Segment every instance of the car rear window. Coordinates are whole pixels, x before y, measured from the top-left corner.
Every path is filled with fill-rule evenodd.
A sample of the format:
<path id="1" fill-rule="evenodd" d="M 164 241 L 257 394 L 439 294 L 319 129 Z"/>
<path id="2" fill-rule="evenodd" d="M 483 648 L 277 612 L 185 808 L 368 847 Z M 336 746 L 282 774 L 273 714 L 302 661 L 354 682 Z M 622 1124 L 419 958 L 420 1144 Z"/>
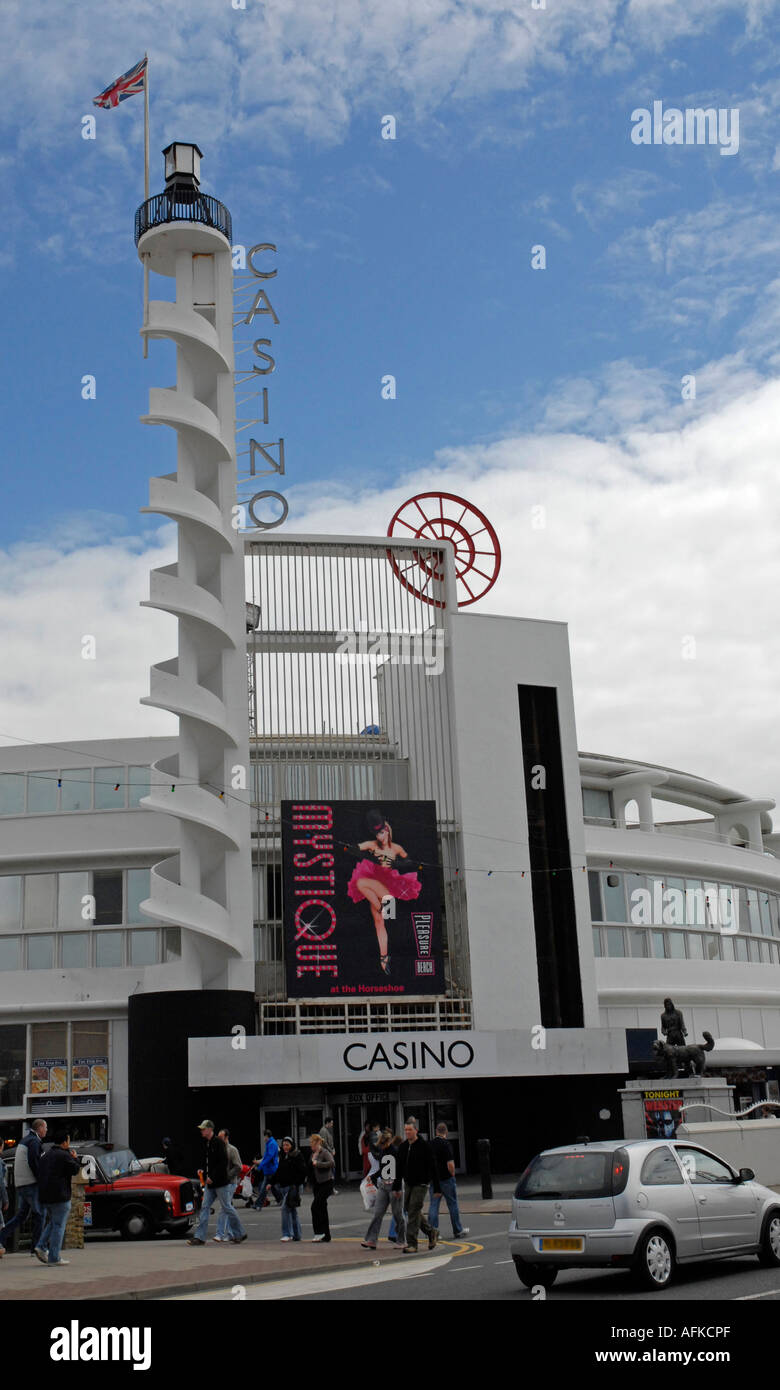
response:
<path id="1" fill-rule="evenodd" d="M 614 1153 L 594 1150 L 584 1150 L 571 1152 L 541 1155 L 533 1160 L 521 1178 L 514 1194 L 519 1198 L 538 1200 L 564 1198 L 605 1197 L 623 1189 L 627 1175 L 628 1157 L 624 1150 L 618 1150 Z"/>

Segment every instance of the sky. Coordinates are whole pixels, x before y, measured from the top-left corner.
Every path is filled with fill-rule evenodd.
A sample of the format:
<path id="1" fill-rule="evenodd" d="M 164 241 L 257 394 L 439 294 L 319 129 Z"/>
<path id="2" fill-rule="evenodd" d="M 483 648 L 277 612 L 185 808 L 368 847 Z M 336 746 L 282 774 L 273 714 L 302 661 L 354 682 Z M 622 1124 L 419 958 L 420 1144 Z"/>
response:
<path id="1" fill-rule="evenodd" d="M 203 186 L 232 210 L 234 244 L 275 243 L 277 276 L 265 284 L 280 322 L 269 329 L 277 369 L 268 379 L 271 437 L 285 437 L 287 531 L 383 535 L 397 506 L 419 491 L 444 490 L 468 497 L 495 525 L 504 555 L 499 581 L 474 610 L 569 622 L 579 748 L 672 765 L 780 802 L 777 724 L 778 467 L 780 278 L 778 10 L 763 0 L 522 0 L 510 6 L 491 0 L 154 0 L 4 0 L 5 74 L 0 151 L 5 213 L 0 265 L 6 314 L 0 548 L 0 744 L 175 732 L 173 716 L 144 707 L 149 665 L 175 652 L 174 619 L 143 608 L 150 568 L 173 559 L 174 528 L 139 511 L 148 501 L 148 478 L 176 467 L 172 434 L 141 425 L 150 387 L 173 383 L 172 347 L 157 342 L 141 357 L 142 274 L 133 243 L 133 213 L 143 198 L 143 97 L 100 111 L 91 98 L 149 52 L 152 193 L 163 188 L 162 147 L 177 138 L 200 144 Z M 718 142 L 637 143 L 641 110 L 712 107 L 724 113 Z M 96 660 L 82 660 L 84 634 L 96 637 Z M 95 377 L 94 399 L 82 399 L 83 377 Z M 152 296 L 170 297 L 169 286 L 153 277 Z M 382 397 L 385 376 L 395 377 L 395 398 Z"/>

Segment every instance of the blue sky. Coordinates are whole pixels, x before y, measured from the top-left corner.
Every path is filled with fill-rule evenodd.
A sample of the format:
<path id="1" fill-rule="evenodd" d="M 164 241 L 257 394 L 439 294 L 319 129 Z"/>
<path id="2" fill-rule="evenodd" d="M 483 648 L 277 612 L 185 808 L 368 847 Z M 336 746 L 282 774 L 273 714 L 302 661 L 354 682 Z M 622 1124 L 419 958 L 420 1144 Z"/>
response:
<path id="1" fill-rule="evenodd" d="M 83 615 L 82 626 L 122 614 L 128 645 L 106 677 L 115 717 L 89 716 L 96 733 L 164 731 L 138 706 L 148 662 L 171 653 L 172 626 L 141 610 L 146 568 L 171 538 L 154 518 L 140 517 L 149 477 L 175 466 L 170 432 L 142 427 L 148 387 L 172 382 L 171 349 L 154 343 L 144 363 L 140 343 L 142 276 L 133 245 L 133 211 L 142 198 L 142 97 L 100 112 L 91 97 L 149 50 L 151 79 L 152 191 L 163 187 L 161 149 L 171 138 L 195 139 L 204 151 L 203 184 L 231 207 L 236 243 L 276 242 L 278 275 L 267 287 L 281 324 L 269 330 L 278 367 L 268 381 L 272 429 L 286 438 L 289 529 L 384 531 L 397 504 L 421 486 L 463 491 L 491 515 L 504 545 L 505 566 L 487 609 L 570 620 L 582 745 L 649 757 L 780 794 L 780 770 L 759 759 L 773 726 L 778 657 L 767 635 L 773 615 L 779 285 L 777 16 L 764 0 L 547 0 L 547 6 L 365 0 L 208 2 L 64 3 L 5 4 L 11 63 L 0 165 L 9 209 L 0 256 L 7 320 L 4 504 L 0 512 L 0 617 L 19 657 L 5 722 L 25 736 L 82 734 L 41 695 L 28 614 L 49 584 L 53 642 L 99 574 L 105 607 Z M 723 157 L 716 146 L 633 145 L 630 113 L 658 99 L 667 107 L 712 106 L 740 110 L 739 153 Z M 526 513 L 540 502 L 550 511 L 545 534 L 530 534 Z M 726 753 L 722 744 L 749 699 L 752 720 Z M 699 635 L 699 658 L 679 664 L 683 636 Z M 97 400 L 81 400 L 81 376 L 96 375 Z M 681 400 L 681 377 L 696 374 L 696 400 Z M 397 377 L 397 399 L 381 400 L 383 374 Z M 81 139 L 82 115 L 96 115 L 97 139 Z M 533 245 L 546 246 L 547 269 L 530 269 Z M 381 139 L 383 115 L 396 116 L 396 140 Z M 72 700 L 84 704 L 74 666 Z"/>

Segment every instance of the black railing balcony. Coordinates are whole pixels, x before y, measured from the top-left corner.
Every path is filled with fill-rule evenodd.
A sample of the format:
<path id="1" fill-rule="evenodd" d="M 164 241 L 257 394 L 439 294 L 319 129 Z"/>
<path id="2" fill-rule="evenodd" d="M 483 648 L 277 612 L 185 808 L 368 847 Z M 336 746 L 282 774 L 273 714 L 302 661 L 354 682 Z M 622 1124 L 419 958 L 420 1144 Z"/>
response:
<path id="1" fill-rule="evenodd" d="M 141 204 L 135 215 L 135 242 L 136 246 L 143 235 L 152 228 L 177 221 L 197 222 L 218 230 L 232 244 L 232 219 L 227 207 L 213 197 L 203 194 L 196 188 L 186 185 L 173 185 Z"/>

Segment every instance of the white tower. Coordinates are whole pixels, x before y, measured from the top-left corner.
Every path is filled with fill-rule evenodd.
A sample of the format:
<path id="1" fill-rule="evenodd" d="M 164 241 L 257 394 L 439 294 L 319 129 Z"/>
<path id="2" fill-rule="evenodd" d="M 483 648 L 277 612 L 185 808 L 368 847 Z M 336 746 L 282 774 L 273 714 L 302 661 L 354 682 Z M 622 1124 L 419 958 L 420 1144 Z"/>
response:
<path id="1" fill-rule="evenodd" d="M 151 480 L 149 512 L 163 514 L 177 523 L 178 561 L 151 572 L 149 606 L 171 613 L 178 620 L 178 656 L 150 668 L 150 695 L 141 702 L 171 711 L 179 717 L 179 753 L 155 766 L 165 785 L 155 786 L 142 804 L 178 817 L 181 853 L 154 866 L 145 911 L 157 920 L 182 927 L 182 961 L 175 989 L 254 990 L 254 974 L 244 558 L 244 544 L 233 524 L 236 495 L 236 456 L 233 372 L 231 218 L 223 204 L 199 192 L 200 151 L 196 145 L 176 143 L 165 149 L 166 189 L 142 205 L 135 218 L 138 254 L 155 273 L 176 279 L 176 302 L 150 301 L 141 332 L 147 338 L 169 338 L 176 346 L 177 374 L 175 387 L 151 388 L 147 424 L 168 424 L 177 435 L 177 471 Z"/>

